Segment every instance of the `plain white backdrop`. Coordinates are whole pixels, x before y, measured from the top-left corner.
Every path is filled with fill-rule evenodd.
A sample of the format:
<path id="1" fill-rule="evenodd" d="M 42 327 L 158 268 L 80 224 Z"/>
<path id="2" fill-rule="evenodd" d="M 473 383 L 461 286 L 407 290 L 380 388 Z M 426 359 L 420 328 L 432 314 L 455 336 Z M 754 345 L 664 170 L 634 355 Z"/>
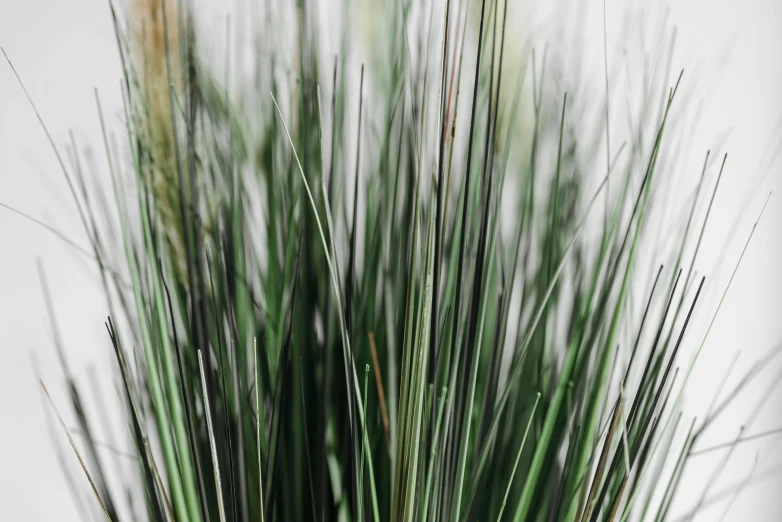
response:
<path id="1" fill-rule="evenodd" d="M 706 406 L 738 350 L 733 379 L 782 339 L 782 178 L 779 159 L 766 166 L 760 185 L 750 186 L 766 156 L 782 136 L 782 4 L 779 0 L 680 0 L 671 4 L 668 16 L 678 27 L 678 44 L 684 62 L 710 61 L 729 45 L 731 51 L 715 84 L 692 142 L 693 153 L 699 158 L 721 133 L 730 129 L 726 145 L 730 158 L 703 247 L 701 270 L 705 272 L 721 254 L 726 256 L 725 272 L 711 275 L 720 294 L 767 195 L 774 191 L 691 380 L 698 382 L 686 395 L 685 410 L 691 414 Z M 73 522 L 81 519 L 59 467 L 47 427 L 48 408 L 44 407 L 30 358 L 35 352 L 43 378 L 62 407 L 68 403 L 54 351 L 35 261 L 40 258 L 47 274 L 71 366 L 80 380 L 108 372 L 113 358 L 104 330 L 105 303 L 91 263 L 50 232 L 6 208 L 0 207 L 0 492 L 0 520 Z M 98 89 L 110 125 L 118 125 L 120 70 L 107 0 L 0 0 L 0 44 L 10 57 L 49 128 L 55 143 L 64 152 L 71 129 L 81 143 L 93 143 L 100 161 L 100 131 L 93 90 Z M 30 214 L 85 246 L 85 239 L 52 150 L 7 63 L 0 61 L 0 203 Z M 714 492 L 743 480 L 757 463 L 753 477 L 724 520 L 768 522 L 782 520 L 782 451 L 776 451 L 782 436 L 771 436 L 739 447 Z M 777 362 L 765 370 L 753 389 L 738 399 L 726 419 L 705 437 L 704 445 L 731 440 L 760 400 L 768 398 L 757 421 L 746 428 L 749 435 L 782 426 L 782 390 L 775 387 L 781 365 Z M 693 461 L 677 504 L 677 513 L 684 514 L 700 494 L 702 485 L 719 462 L 707 457 Z M 88 486 L 68 448 L 63 454 L 80 491 Z M 622 2 L 607 2 L 609 28 L 621 23 Z M 724 501 L 695 520 L 719 520 L 727 506 Z M 652 19 L 665 11 L 666 5 L 647 2 L 645 15 Z M 587 10 L 602 16 L 602 0 L 588 0 Z M 740 215 L 734 240 L 727 244 L 722 241 Z M 602 53 L 602 32 L 594 37 L 596 49 Z M 613 28 L 608 35 L 609 47 L 617 44 Z M 59 428 L 54 433 L 64 443 Z"/>

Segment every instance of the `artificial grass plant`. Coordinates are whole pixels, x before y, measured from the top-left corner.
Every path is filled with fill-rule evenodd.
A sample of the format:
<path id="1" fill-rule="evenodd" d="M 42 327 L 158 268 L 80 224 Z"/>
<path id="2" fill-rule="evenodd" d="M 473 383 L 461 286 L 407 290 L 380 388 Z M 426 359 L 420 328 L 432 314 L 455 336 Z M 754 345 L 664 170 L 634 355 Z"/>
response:
<path id="1" fill-rule="evenodd" d="M 91 415 L 124 415 L 128 433 L 111 444 L 133 446 L 132 458 L 118 469 L 105 459 L 80 400 L 80 385 L 68 376 L 86 459 L 70 436 L 104 519 L 190 522 L 331 520 L 576 522 L 666 520 L 697 438 L 723 410 L 720 406 L 698 421 L 681 417 L 681 400 L 694 364 L 678 355 L 683 344 L 706 345 L 686 332 L 707 281 L 694 268 L 725 160 L 706 157 L 698 186 L 680 209 L 667 206 L 689 99 L 681 91 L 688 80 L 665 61 L 672 45 L 661 37 L 640 95 L 627 96 L 628 141 L 612 143 L 606 94 L 564 77 L 567 63 L 511 34 L 508 0 L 358 3 L 374 10 L 366 32 L 365 66 L 349 60 L 361 20 L 337 30 L 322 21 L 313 1 L 263 2 L 245 61 L 211 58 L 196 6 L 172 0 L 133 0 L 111 9 L 123 71 L 123 134 L 109 132 L 96 92 L 107 164 L 87 172 L 75 143 L 62 166 L 84 225 L 107 298 L 106 345 L 116 354 L 115 374 L 126 410 Z M 324 56 L 325 33 L 340 32 L 337 56 Z M 355 7 L 347 2 L 338 9 L 347 20 Z M 605 63 L 605 90 L 615 76 Z"/>

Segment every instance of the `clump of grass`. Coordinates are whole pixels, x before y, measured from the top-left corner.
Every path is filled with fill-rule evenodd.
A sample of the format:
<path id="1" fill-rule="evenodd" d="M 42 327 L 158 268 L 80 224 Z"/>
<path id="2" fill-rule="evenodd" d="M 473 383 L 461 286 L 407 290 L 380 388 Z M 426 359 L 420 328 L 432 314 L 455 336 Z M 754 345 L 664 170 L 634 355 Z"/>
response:
<path id="1" fill-rule="evenodd" d="M 72 186 L 108 299 L 107 341 L 114 348 L 136 467 L 119 471 L 134 496 L 108 487 L 110 470 L 91 436 L 84 467 L 106 519 L 193 522 L 240 520 L 491 520 L 583 522 L 666 519 L 696 438 L 723 408 L 686 430 L 678 406 L 692 367 L 678 357 L 705 283 L 693 270 L 722 168 L 704 162 L 704 174 L 667 249 L 657 241 L 669 210 L 661 197 L 676 180 L 670 175 L 684 80 L 658 61 L 639 107 L 629 107 L 631 141 L 611 147 L 608 112 L 582 84 L 568 85 L 547 52 L 510 50 L 507 0 L 377 6 L 383 23 L 370 52 L 376 61 L 352 75 L 346 36 L 339 57 L 324 63 L 318 17 L 309 2 L 264 4 L 267 23 L 254 46 L 252 81 L 235 85 L 204 54 L 195 18 L 180 2 L 131 0 L 128 25 L 112 10 L 123 69 L 125 145 L 117 145 L 103 126 L 112 196 L 79 167 L 62 167 Z M 76 383 L 72 383 L 74 406 L 81 412 Z M 508 65 L 507 55 L 522 56 L 523 63 Z M 89 422 L 80 415 L 80 431 L 88 434 Z"/>

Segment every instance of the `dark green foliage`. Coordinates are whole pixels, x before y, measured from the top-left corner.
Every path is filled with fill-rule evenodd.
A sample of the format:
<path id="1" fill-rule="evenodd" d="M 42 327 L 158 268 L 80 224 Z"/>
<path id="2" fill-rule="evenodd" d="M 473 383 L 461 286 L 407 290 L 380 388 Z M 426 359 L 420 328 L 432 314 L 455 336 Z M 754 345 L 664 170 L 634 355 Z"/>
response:
<path id="1" fill-rule="evenodd" d="M 436 520 L 570 522 L 665 519 L 697 431 L 690 430 L 682 447 L 671 447 L 682 387 L 677 356 L 704 282 L 692 272 L 696 256 L 684 255 L 691 226 L 705 228 L 692 217 L 702 202 L 700 185 L 678 251 L 664 255 L 654 244 L 657 197 L 672 180 L 661 167 L 676 111 L 683 110 L 678 80 L 647 99 L 631 133 L 638 138 L 601 158 L 605 118 L 582 124 L 579 119 L 596 100 L 574 87 L 575 96 L 547 76 L 548 54 L 525 53 L 518 80 L 507 73 L 508 27 L 503 2 L 476 0 L 470 8 L 451 0 L 433 10 L 409 4 L 385 6 L 380 46 L 389 60 L 363 68 L 357 85 L 343 54 L 324 67 L 309 1 L 276 7 L 298 15 L 293 49 L 273 45 L 254 48 L 257 82 L 247 90 L 231 89 L 216 67 L 200 58 L 199 35 L 189 15 L 163 20 L 169 116 L 161 126 L 148 109 L 143 67 L 128 33 L 115 21 L 123 66 L 127 156 L 104 134 L 115 201 L 76 170 L 80 193 L 74 192 L 110 304 L 107 327 L 127 405 L 126 416 L 138 463 L 136 476 L 122 479 L 143 484 L 147 519 L 154 521 Z M 71 395 L 89 451 L 90 473 L 110 521 L 133 519 L 113 506 L 117 493 L 107 490 L 105 465 L 96 455 L 74 383 Z M 151 137 L 162 128 L 170 132 L 172 174 L 160 192 L 160 149 Z M 659 461 L 676 459 L 675 469 L 660 476 Z M 473 47 L 464 43 L 473 23 L 478 37 Z M 178 42 L 170 41 L 169 23 L 178 23 Z M 445 15 L 447 31 L 430 35 Z"/>

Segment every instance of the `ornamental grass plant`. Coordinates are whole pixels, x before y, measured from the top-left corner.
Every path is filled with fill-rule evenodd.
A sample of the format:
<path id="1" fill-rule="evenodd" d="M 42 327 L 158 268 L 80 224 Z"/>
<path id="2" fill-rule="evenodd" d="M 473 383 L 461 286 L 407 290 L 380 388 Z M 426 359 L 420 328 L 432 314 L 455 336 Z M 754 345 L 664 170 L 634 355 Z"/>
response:
<path id="1" fill-rule="evenodd" d="M 85 230 L 106 298 L 106 345 L 117 361 L 110 373 L 125 410 L 88 411 L 83 402 L 85 383 L 75 381 L 62 357 L 70 397 L 47 396 L 85 473 L 73 489 L 92 488 L 82 520 L 180 522 L 275 521 L 451 521 L 610 522 L 667 520 L 698 441 L 753 376 L 695 418 L 681 413 L 691 374 L 731 284 L 706 292 L 710 281 L 695 268 L 727 156 L 705 152 L 697 185 L 680 181 L 682 148 L 695 121 L 687 76 L 670 63 L 675 41 L 664 27 L 642 66 L 608 67 L 592 70 L 581 62 L 578 33 L 547 44 L 513 21 L 514 0 L 347 1 L 330 6 L 309 0 L 257 2 L 238 15 L 252 18 L 254 30 L 222 44 L 200 19 L 198 5 L 182 0 L 113 0 L 110 4 L 122 72 L 122 132 L 112 132 L 96 91 L 106 164 L 87 165 L 81 144 L 53 145 Z M 103 417 L 121 417 L 126 430 L 111 441 L 96 435 Z M 705 331 L 695 335 L 687 328 L 702 311 L 705 294 L 713 298 Z M 638 75 L 637 92 L 616 92 L 624 75 Z M 691 514 L 708 504 L 711 484 L 704 485 Z M 734 275 L 744 251 L 726 253 Z M 106 446 L 133 449 L 119 460 Z M 225 33 L 242 24 L 228 18 Z"/>

